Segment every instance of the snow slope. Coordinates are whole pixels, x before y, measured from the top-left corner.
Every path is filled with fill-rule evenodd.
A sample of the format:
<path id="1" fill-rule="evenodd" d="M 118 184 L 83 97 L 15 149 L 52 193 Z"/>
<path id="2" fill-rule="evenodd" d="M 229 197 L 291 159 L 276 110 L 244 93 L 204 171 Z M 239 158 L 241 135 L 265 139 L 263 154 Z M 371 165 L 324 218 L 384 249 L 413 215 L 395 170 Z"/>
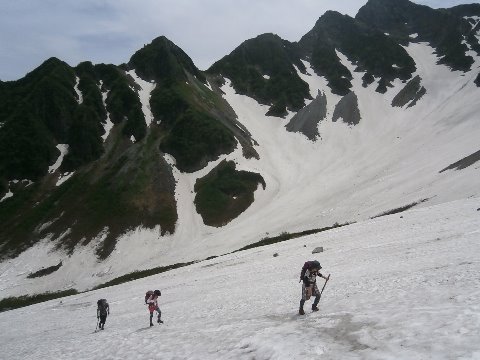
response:
<path id="1" fill-rule="evenodd" d="M 480 197 L 419 209 L 363 222 L 316 235 L 224 256 L 158 275 L 113 287 L 56 300 L 0 314 L 0 339 L 1 357 L 9 360 L 52 359 L 306 359 L 480 359 L 480 260 Z M 320 303 L 321 312 L 313 314 L 308 310 L 311 302 L 306 303 L 307 315 L 300 317 L 296 315 L 300 294 L 299 273 L 304 261 L 313 259 L 311 250 L 321 245 L 326 250 L 316 257 L 323 265 L 323 273 L 332 275 Z M 160 303 L 165 324 L 148 328 L 148 315 L 142 300 L 145 290 L 159 287 L 163 291 Z M 112 308 L 105 331 L 94 333 L 96 321 L 96 299 L 106 297 Z"/>
<path id="2" fill-rule="evenodd" d="M 312 96 L 321 90 L 327 95 L 328 118 L 319 124 L 320 139 L 313 143 L 301 134 L 288 132 L 285 128 L 293 114 L 285 118 L 265 117 L 268 106 L 261 105 L 251 98 L 235 93 L 228 80 L 223 88 L 225 98 L 236 112 L 239 122 L 247 129 L 258 144 L 255 148 L 260 156 L 260 160 L 243 158 L 240 148 L 210 164 L 204 169 L 192 174 L 181 173 L 174 167 L 179 220 L 174 234 L 161 237 L 159 228 L 151 230 L 139 228 L 121 237 L 111 257 L 99 263 L 94 254 L 101 237 L 87 247 L 80 247 L 70 256 L 53 250 L 55 246 L 47 239 L 15 259 L 0 264 L 0 288 L 3 296 L 19 296 L 27 292 L 34 293 L 72 288 L 84 290 L 132 271 L 201 259 L 230 252 L 269 236 L 330 226 L 337 222 L 364 221 L 388 210 L 425 200 L 416 207 L 429 206 L 480 195 L 478 163 L 460 171 L 439 172 L 446 167 L 479 150 L 480 127 L 478 121 L 480 88 L 473 83 L 480 65 L 478 56 L 469 73 L 453 72 L 446 66 L 436 64 L 438 59 L 431 47 L 423 43 L 409 45 L 406 49 L 417 63 L 417 73 L 428 92 L 413 108 L 392 108 L 391 101 L 405 85 L 398 81 L 383 95 L 375 92 L 376 82 L 365 89 L 361 80 L 363 73 L 353 72 L 354 66 L 342 53 L 337 54 L 354 75 L 353 89 L 358 98 L 361 122 L 353 128 L 340 121 L 332 122 L 333 110 L 340 99 L 327 88 L 325 79 L 316 75 L 306 61 L 308 75 L 300 75 L 309 83 Z M 236 161 L 238 169 L 260 173 L 266 181 L 266 189 L 259 188 L 255 193 L 255 202 L 240 216 L 223 228 L 205 227 L 193 204 L 195 181 L 206 174 L 223 159 Z M 63 268 L 40 281 L 26 278 L 28 273 L 56 264 L 62 259 Z M 147 107 L 147 99 L 154 84 L 139 82 L 144 111 Z M 169 163 L 174 164 L 174 159 L 168 157 Z"/>

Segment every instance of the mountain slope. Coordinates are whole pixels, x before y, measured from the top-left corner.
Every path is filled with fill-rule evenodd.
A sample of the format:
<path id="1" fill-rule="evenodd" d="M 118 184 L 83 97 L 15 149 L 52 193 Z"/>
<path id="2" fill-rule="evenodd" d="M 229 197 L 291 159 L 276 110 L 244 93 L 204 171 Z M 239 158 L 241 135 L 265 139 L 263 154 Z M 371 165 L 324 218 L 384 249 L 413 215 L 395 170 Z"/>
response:
<path id="1" fill-rule="evenodd" d="M 167 163 L 163 151 L 168 152 L 176 158 L 176 166 L 185 171 L 201 168 L 209 161 L 234 150 L 238 140 L 247 156 L 255 156 L 248 133 L 236 124 L 231 110 L 222 98 L 205 85 L 206 80 L 187 55 L 167 39 L 162 36 L 133 55 L 128 65 L 118 66 L 84 62 L 73 68 L 56 59 L 51 59 L 21 80 L 2 84 L 3 97 L 0 106 L 4 121 L 0 133 L 2 139 L 0 165 L 2 176 L 3 194 L 13 192 L 14 197 L 5 199 L 0 206 L 0 214 L 4 225 L 0 231 L 1 258 L 14 257 L 43 238 L 55 241 L 55 247 L 70 254 L 78 247 L 94 242 L 94 251 L 101 260 L 112 254 L 118 237 L 138 227 L 157 229 L 160 236 L 174 233 L 177 216 L 174 181 L 171 165 Z M 18 99 L 28 99 L 27 105 Z M 137 76 L 137 70 L 145 79 Z"/>
<path id="2" fill-rule="evenodd" d="M 279 359 L 322 358 L 332 359 L 349 358 L 433 358 L 437 359 L 476 358 L 478 354 L 480 284 L 478 276 L 480 269 L 478 231 L 480 225 L 478 211 L 479 197 L 381 218 L 270 246 L 232 254 L 133 282 L 7 312 L 0 313 L 1 346 L 3 356 L 9 359 L 73 359 L 88 358 L 229 359 L 272 358 Z M 305 318 L 296 315 L 300 298 L 299 274 L 304 261 L 316 258 L 323 266 L 322 273 L 331 275 L 320 302 L 320 313 L 310 313 L 311 301 L 307 302 Z M 159 302 L 165 324 L 148 328 L 148 312 L 143 302 L 145 290 L 158 287 L 162 292 Z M 99 298 L 107 298 L 112 309 L 103 331 L 94 334 L 96 302 Z M 26 310 L 29 314 L 30 327 L 20 320 Z M 312 255 L 311 250 L 322 245 L 325 253 Z"/>
<path id="3" fill-rule="evenodd" d="M 471 70 L 454 71 L 431 42 L 417 40 L 399 23 L 399 35 L 385 34 L 383 29 L 331 11 L 320 18 L 310 33 L 298 43 L 287 43 L 271 33 L 246 42 L 202 76 L 178 47 L 162 37 L 141 49 L 129 63 L 120 66 L 83 64 L 66 71 L 68 86 L 61 87 L 79 115 L 80 122 L 93 119 L 77 147 L 87 142 L 93 151 L 100 140 L 102 152 L 96 160 L 75 156 L 71 169 L 75 172 L 65 173 L 70 144 L 59 143 L 47 126 L 47 149 L 57 147 L 59 154 L 44 162 L 42 172 L 53 171 L 32 184 L 30 180 L 6 177 L 0 205 L 0 215 L 7 225 L 0 230 L 3 257 L 20 255 L 1 263 L 3 274 L 0 278 L 4 296 L 68 289 L 86 290 L 130 272 L 197 260 L 227 253 L 269 237 L 361 221 L 405 208 L 424 207 L 478 195 L 478 94 L 478 71 L 480 58 L 468 41 L 465 56 L 472 58 Z M 454 34 L 457 24 L 466 24 L 474 31 L 475 7 L 452 10 L 421 10 L 433 21 L 446 11 Z M 27 275 L 58 265 L 63 265 L 40 281 Z M 381 13 L 389 1 L 367 3 L 367 7 Z M 413 3 L 398 2 L 408 11 L 417 9 Z M 157 54 L 162 54 L 162 69 L 157 69 Z M 0 90 L 5 94 L 5 88 L 15 84 L 1 83 Z M 277 88 L 267 85 L 275 79 L 275 84 L 286 84 Z M 408 41 L 400 38 L 401 33 L 409 34 Z M 339 93 L 336 80 L 345 88 Z M 248 69 L 245 77 L 240 76 L 244 67 Z M 281 111 L 274 116 L 275 103 Z M 275 54 L 277 62 L 267 61 Z M 237 87 L 245 84 L 245 93 Z"/>

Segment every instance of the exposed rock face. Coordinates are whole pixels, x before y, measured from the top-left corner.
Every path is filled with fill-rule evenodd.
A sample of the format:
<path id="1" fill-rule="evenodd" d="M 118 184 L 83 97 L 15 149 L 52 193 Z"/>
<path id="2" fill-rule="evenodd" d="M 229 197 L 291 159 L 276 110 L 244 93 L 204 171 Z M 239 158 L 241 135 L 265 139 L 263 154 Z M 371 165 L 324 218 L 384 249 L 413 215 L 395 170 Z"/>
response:
<path id="1" fill-rule="evenodd" d="M 361 116 L 358 105 L 358 98 L 354 92 L 350 92 L 350 93 L 344 96 L 339 102 L 336 106 L 334 112 L 332 121 L 335 122 L 342 117 L 343 122 L 347 123 L 349 125 L 358 125 L 361 119 Z"/>
<path id="2" fill-rule="evenodd" d="M 319 92 L 317 97 L 308 105 L 299 111 L 290 121 L 286 126 L 286 129 L 291 132 L 298 132 L 303 134 L 310 140 L 314 141 L 319 136 L 318 129 L 318 124 L 327 117 L 327 99 L 325 94 Z"/>
<path id="3" fill-rule="evenodd" d="M 408 107 L 414 107 L 418 101 L 426 94 L 426 90 L 421 84 L 421 79 L 418 75 L 410 81 L 407 84 L 395 97 L 392 101 L 392 107 L 403 107 L 408 104 Z"/>

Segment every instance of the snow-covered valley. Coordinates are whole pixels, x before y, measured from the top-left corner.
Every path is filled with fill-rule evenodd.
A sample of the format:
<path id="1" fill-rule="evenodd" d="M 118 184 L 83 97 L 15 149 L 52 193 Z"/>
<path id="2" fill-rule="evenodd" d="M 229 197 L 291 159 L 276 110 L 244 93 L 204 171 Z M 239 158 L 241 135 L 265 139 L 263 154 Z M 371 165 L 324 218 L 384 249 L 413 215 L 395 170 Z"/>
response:
<path id="1" fill-rule="evenodd" d="M 83 291 L 131 271 L 195 260 L 228 253 L 269 236 L 320 228 L 339 223 L 365 221 L 384 212 L 411 204 L 422 207 L 479 196 L 479 167 L 478 162 L 462 170 L 439 171 L 479 150 L 480 129 L 478 122 L 480 88 L 473 83 L 480 64 L 478 56 L 471 72 L 452 72 L 446 65 L 437 65 L 438 58 L 427 44 L 409 44 L 406 50 L 416 61 L 418 75 L 427 92 L 414 107 L 392 107 L 391 102 L 406 84 L 397 80 L 385 95 L 374 92 L 376 84 L 363 88 L 361 80 L 363 73 L 355 73 L 353 64 L 339 52 L 343 64 L 355 74 L 352 91 L 357 95 L 361 119 L 358 125 L 350 126 L 340 121 L 332 122 L 333 112 L 341 97 L 331 93 L 324 78 L 315 74 L 306 60 L 307 74 L 299 74 L 309 85 L 313 97 L 319 90 L 325 93 L 327 101 L 327 118 L 318 125 L 320 137 L 314 143 L 299 133 L 288 132 L 285 127 L 294 114 L 290 113 L 285 119 L 265 116 L 267 107 L 246 96 L 236 94 L 228 79 L 222 89 L 225 98 L 234 109 L 240 123 L 252 134 L 260 159 L 245 159 L 239 146 L 234 152 L 208 164 L 206 168 L 191 174 L 183 173 L 172 167 L 176 183 L 176 198 L 179 217 L 174 234 L 161 236 L 159 227 L 151 230 L 140 227 L 122 236 L 110 257 L 99 263 L 94 249 L 103 241 L 103 232 L 87 246 L 80 246 L 70 255 L 56 249 L 48 237 L 16 258 L 0 263 L 0 288 L 5 297 L 24 295 L 27 288 L 33 293 L 73 288 Z M 224 159 L 236 161 L 238 169 L 261 173 L 265 180 L 266 188 L 255 191 L 255 201 L 245 212 L 224 227 L 218 228 L 205 226 L 193 203 L 195 182 Z M 62 270 L 49 275 L 44 281 L 26 278 L 28 274 L 45 267 L 54 265 L 63 262 Z M 149 90 L 142 92 L 142 101 L 148 98 Z M 167 155 L 167 161 L 174 165 L 174 159 Z"/>
<path id="2" fill-rule="evenodd" d="M 7 359 L 276 359 L 480 359 L 480 311 L 480 260 L 480 199 L 476 197 L 412 210 L 355 224 L 315 235 L 224 256 L 158 275 L 112 287 L 55 300 L 0 314 L 0 339 L 1 357 Z M 320 302 L 320 313 L 309 312 L 310 301 L 306 303 L 307 314 L 303 317 L 297 315 L 300 296 L 299 272 L 304 261 L 318 259 L 323 266 L 322 273 L 332 275 Z M 148 328 L 148 311 L 142 301 L 145 291 L 152 288 L 161 288 L 160 306 L 165 324 Z M 97 298 L 107 298 L 112 309 L 104 330 L 94 333 L 96 322 L 96 302 Z M 312 255 L 312 248 L 323 245 L 324 253 Z"/>

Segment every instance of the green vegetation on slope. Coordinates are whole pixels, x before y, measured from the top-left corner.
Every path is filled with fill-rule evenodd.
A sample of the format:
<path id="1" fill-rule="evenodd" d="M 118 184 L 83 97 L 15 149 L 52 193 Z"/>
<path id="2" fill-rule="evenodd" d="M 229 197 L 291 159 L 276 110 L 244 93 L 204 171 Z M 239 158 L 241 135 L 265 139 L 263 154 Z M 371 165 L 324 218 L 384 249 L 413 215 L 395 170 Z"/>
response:
<path id="1" fill-rule="evenodd" d="M 237 171 L 234 161 L 223 161 L 219 165 L 203 178 L 198 180 L 195 185 L 195 203 L 197 211 L 202 217 L 206 225 L 219 227 L 225 225 L 245 211 L 254 202 L 254 192 L 260 183 L 265 188 L 266 184 L 261 175 L 244 171 Z"/>
<path id="2" fill-rule="evenodd" d="M 160 120 L 162 135 L 160 150 L 174 156 L 176 160 L 176 166 L 183 171 L 194 171 L 200 169 L 210 160 L 216 159 L 220 155 L 234 151 L 236 140 L 231 130 L 225 126 L 225 122 L 232 121 L 224 110 L 226 106 L 219 95 L 209 90 L 204 86 L 205 76 L 196 68 L 191 60 L 181 49 L 164 37 L 159 37 L 134 54 L 128 64 L 129 68 L 134 68 L 137 74 L 148 81 L 155 80 L 158 84 L 151 94 L 150 103 L 153 114 L 156 120 Z"/>
<path id="3" fill-rule="evenodd" d="M 294 65 L 305 73 L 305 67 L 300 60 L 299 51 L 295 44 L 288 42 L 273 34 L 264 34 L 252 39 L 245 41 L 230 54 L 214 64 L 207 72 L 213 74 L 218 74 L 231 80 L 236 91 L 254 98 L 261 103 L 271 106 L 267 115 L 276 116 L 285 116 L 288 110 L 297 111 L 305 105 L 304 99 L 311 99 L 308 85 L 298 75 Z"/>

